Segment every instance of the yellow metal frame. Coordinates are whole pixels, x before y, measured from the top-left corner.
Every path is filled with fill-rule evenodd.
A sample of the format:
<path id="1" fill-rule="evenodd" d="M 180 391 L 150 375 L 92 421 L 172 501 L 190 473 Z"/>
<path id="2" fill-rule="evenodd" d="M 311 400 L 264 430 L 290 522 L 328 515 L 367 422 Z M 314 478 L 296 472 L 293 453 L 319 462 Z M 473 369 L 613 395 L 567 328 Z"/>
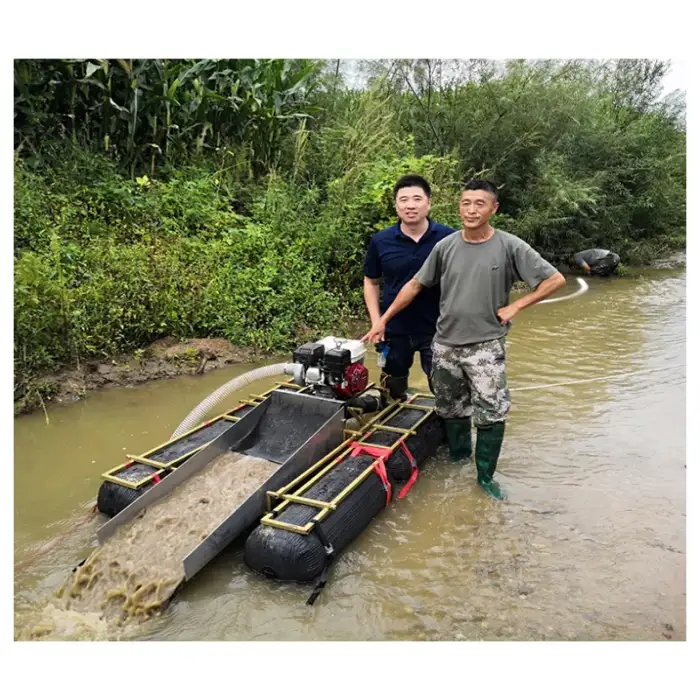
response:
<path id="1" fill-rule="evenodd" d="M 110 477 L 109 481 L 116 484 L 135 490 L 146 484 L 150 483 L 157 474 L 160 478 L 160 475 L 165 474 L 165 470 L 160 470 L 137 482 L 127 481 L 114 476 Z"/>
<path id="2" fill-rule="evenodd" d="M 286 493 L 297 485 L 302 483 L 336 454 L 341 453 L 302 488 L 301 492 L 306 490 L 315 483 L 351 451 L 350 446 L 353 440 L 348 438 L 301 474 L 286 485 L 276 491 L 267 492 L 267 511 L 272 511 L 271 498 L 283 499 Z M 348 431 L 367 438 L 372 432 L 370 428 L 387 414 L 393 415 L 392 410 L 394 406 L 390 405 L 378 413 L 368 421 L 365 431 Z M 283 508 L 283 504 L 279 504 L 273 511 L 278 512 Z"/>
<path id="3" fill-rule="evenodd" d="M 163 464 L 153 460 L 147 458 L 142 456 L 137 456 L 126 454 L 127 458 L 133 462 L 137 462 L 145 465 L 154 467 L 161 470 L 164 466 Z"/>
<path id="4" fill-rule="evenodd" d="M 317 482 L 352 451 L 351 445 L 353 441 L 350 437 L 291 482 L 277 491 L 269 491 L 266 495 L 267 512 L 261 520 L 261 524 L 305 535 L 309 534 L 315 525 L 324 519 L 353 491 L 373 473 L 379 460 L 375 459 L 365 470 L 330 501 L 326 502 L 305 498 L 301 495 Z M 429 394 L 416 394 L 407 402 L 398 402 L 391 404 L 369 421 L 367 425 L 368 431 L 346 431 L 362 436 L 362 440 L 356 442 L 356 444 L 390 450 L 393 454 L 408 435 L 415 435 L 417 430 L 435 411 L 435 407 L 417 405 L 412 402 L 417 398 L 435 398 Z M 291 503 L 301 503 L 319 508 L 319 512 L 303 526 L 287 523 L 275 518 Z M 403 409 L 422 409 L 426 414 L 408 429 L 384 425 L 383 422 L 395 416 Z M 389 446 L 366 442 L 373 434 L 383 430 L 401 434 L 401 437 Z M 286 493 L 299 483 L 303 483 L 294 494 Z M 273 509 L 272 499 L 281 500 Z M 317 471 L 310 480 L 305 479 Z M 327 461 L 336 455 L 332 461 Z"/>
<path id="5" fill-rule="evenodd" d="M 165 442 L 140 455 L 127 454 L 129 461 L 121 464 L 107 471 L 101 475 L 102 479 L 128 488 L 137 489 L 151 482 L 155 474 L 159 476 L 174 469 L 211 442 L 210 441 L 168 462 L 161 462 L 151 459 L 150 456 L 165 448 L 170 446 L 220 420 L 231 422 L 236 422 L 242 418 L 232 415 L 246 406 L 257 406 L 268 397 L 271 392 L 281 388 L 294 388 L 296 393 L 301 393 L 307 390 L 307 387 L 300 387 L 288 381 L 276 383 L 272 388 L 266 391 L 261 395 L 252 395 L 256 401 L 241 400 L 236 407 L 226 412 L 203 422 L 174 439 Z M 143 464 L 159 470 L 138 481 L 128 481 L 119 477 L 118 474 L 134 464 Z"/>
<path id="6" fill-rule="evenodd" d="M 309 391 L 310 387 L 300 387 L 290 381 L 277 382 L 273 387 L 260 394 L 251 394 L 249 399 L 239 400 L 236 407 L 203 422 L 174 439 L 165 442 L 140 455 L 127 455 L 129 461 L 121 464 L 103 473 L 101 479 L 135 490 L 151 482 L 154 476 L 166 475 L 211 442 L 210 441 L 166 463 L 151 459 L 151 455 L 192 435 L 220 420 L 235 422 L 241 419 L 234 414 L 247 406 L 257 406 L 274 391 L 282 388 L 294 389 L 294 393 L 303 393 Z M 427 417 L 432 408 L 408 403 L 395 402 L 376 414 L 372 419 L 363 422 L 360 415 L 352 411 L 350 412 L 362 422 L 362 431 L 344 430 L 345 442 L 282 489 L 267 494 L 267 510 L 271 511 L 271 497 L 281 499 L 287 492 L 306 477 L 320 468 L 323 463 L 340 449 L 359 437 L 359 444 L 373 445 L 362 440 L 370 436 L 373 426 L 387 431 L 401 433 L 402 437 L 389 447 L 393 451 L 400 443 L 402 438 L 409 434 L 415 434 L 415 430 Z M 375 426 L 380 419 L 388 420 L 400 411 L 402 407 L 424 409 L 427 416 L 408 430 L 387 426 Z M 137 482 L 121 479 L 118 474 L 134 464 L 142 464 L 158 470 Z M 344 454 L 318 474 L 301 491 L 305 491 L 339 461 L 343 460 Z M 434 398 L 429 394 L 414 394 L 411 401 L 419 397 Z M 376 385 L 372 382 L 364 391 L 371 389 Z M 323 510 L 328 513 L 329 508 Z M 374 463 L 368 474 L 372 471 Z"/>

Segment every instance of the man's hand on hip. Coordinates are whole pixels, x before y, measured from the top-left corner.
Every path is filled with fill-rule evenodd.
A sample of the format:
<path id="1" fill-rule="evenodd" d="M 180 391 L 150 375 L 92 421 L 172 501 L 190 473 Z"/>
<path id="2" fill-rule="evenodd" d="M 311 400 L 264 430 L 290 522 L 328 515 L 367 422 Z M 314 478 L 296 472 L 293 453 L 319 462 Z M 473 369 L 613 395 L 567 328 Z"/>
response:
<path id="1" fill-rule="evenodd" d="M 502 325 L 506 325 L 510 321 L 511 321 L 520 310 L 514 303 L 507 306 L 498 309 L 497 312 L 498 317 Z"/>

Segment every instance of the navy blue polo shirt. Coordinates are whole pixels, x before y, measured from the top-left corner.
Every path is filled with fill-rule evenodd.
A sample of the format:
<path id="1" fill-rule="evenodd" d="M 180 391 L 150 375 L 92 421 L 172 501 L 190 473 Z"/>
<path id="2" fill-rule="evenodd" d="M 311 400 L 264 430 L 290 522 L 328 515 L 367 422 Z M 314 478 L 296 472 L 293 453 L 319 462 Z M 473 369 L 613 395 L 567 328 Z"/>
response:
<path id="1" fill-rule="evenodd" d="M 375 234 L 372 238 L 367 251 L 363 270 L 366 277 L 373 279 L 383 278 L 383 288 L 380 304 L 381 313 L 384 313 L 394 300 L 404 285 L 414 277 L 438 242 L 454 232 L 453 228 L 429 220 L 429 227 L 417 243 L 403 233 L 400 228 L 400 222 Z M 408 307 L 397 314 L 387 323 L 387 331 L 399 335 L 434 335 L 439 312 L 440 288 L 438 284 L 434 287 L 423 289 Z"/>

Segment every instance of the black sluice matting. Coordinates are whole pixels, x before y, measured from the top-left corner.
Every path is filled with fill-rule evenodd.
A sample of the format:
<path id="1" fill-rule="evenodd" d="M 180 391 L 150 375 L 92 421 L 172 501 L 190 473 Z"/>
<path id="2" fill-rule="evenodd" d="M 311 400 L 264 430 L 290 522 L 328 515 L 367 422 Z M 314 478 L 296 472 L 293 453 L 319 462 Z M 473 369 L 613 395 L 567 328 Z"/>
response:
<path id="1" fill-rule="evenodd" d="M 444 438 L 442 421 L 434 413 L 427 418 L 425 411 L 418 409 L 411 409 L 405 407 L 383 423 L 387 426 L 408 429 L 412 429 L 421 419 L 425 419 L 416 430 L 417 434 L 405 437 L 404 441 L 408 449 L 419 464 L 432 455 Z M 386 466 L 389 478 L 394 484 L 406 482 L 410 477 L 412 472 L 411 464 L 406 454 L 401 449 L 397 449 L 387 461 Z M 388 447 L 396 442 L 402 436 L 394 432 L 383 430 L 379 425 L 366 441 L 374 444 Z M 432 406 L 428 399 L 425 404 L 420 405 Z"/>
<path id="2" fill-rule="evenodd" d="M 212 441 L 230 427 L 233 423 L 224 419 L 220 419 L 210 425 L 170 445 L 166 446 L 154 453 L 148 455 L 149 459 L 166 464 L 171 462 L 195 450 Z"/>
<path id="3" fill-rule="evenodd" d="M 421 406 L 434 407 L 435 405 L 435 401 L 434 397 L 418 397 L 411 402 L 415 405 Z"/>
<path id="4" fill-rule="evenodd" d="M 316 413 L 303 406 L 275 403 L 271 403 L 260 420 L 255 430 L 241 445 L 238 451 L 247 455 L 282 464 L 329 419 L 328 415 Z"/>
<path id="5" fill-rule="evenodd" d="M 131 483 L 135 483 L 139 482 L 158 471 L 160 470 L 153 466 L 136 463 L 125 468 L 114 475 L 120 479 Z"/>

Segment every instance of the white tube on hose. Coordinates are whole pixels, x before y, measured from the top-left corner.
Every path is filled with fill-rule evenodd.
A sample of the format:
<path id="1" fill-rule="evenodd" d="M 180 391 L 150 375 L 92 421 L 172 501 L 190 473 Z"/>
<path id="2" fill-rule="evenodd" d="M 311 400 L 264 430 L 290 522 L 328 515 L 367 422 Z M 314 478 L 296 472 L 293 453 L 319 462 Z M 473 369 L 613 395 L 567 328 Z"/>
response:
<path id="1" fill-rule="evenodd" d="M 588 291 L 589 287 L 587 283 L 581 277 L 577 277 L 578 287 L 577 291 L 570 294 L 562 297 L 550 298 L 538 302 L 538 304 L 553 303 L 571 299 L 579 296 L 583 294 Z"/>
<path id="2" fill-rule="evenodd" d="M 211 409 L 217 404 L 232 393 L 255 381 L 284 373 L 288 363 L 278 363 L 256 369 L 234 378 L 215 391 L 198 404 L 188 415 L 177 428 L 171 436 L 171 440 L 190 430 L 200 423 Z"/>

